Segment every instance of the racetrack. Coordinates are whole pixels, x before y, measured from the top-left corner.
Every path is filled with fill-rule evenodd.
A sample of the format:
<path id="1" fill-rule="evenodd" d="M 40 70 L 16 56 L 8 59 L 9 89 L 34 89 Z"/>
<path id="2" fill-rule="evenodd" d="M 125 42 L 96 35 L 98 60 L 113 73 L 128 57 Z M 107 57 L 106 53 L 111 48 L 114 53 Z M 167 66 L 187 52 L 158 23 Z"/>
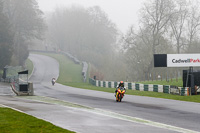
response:
<path id="1" fill-rule="evenodd" d="M 40 55 L 30 54 L 30 57 L 35 67 L 32 77 L 30 79 L 33 83 L 35 96 L 31 97 L 0 96 L 1 103 L 5 105 L 13 107 L 35 116 L 51 122 L 54 124 L 73 131 L 86 133 L 90 132 L 92 133 L 97 132 L 101 133 L 103 132 L 107 133 L 118 132 L 140 132 L 144 133 L 167 132 L 200 132 L 200 104 L 198 103 L 187 102 L 147 97 L 126 95 L 121 103 L 115 102 L 114 93 L 110 93 L 88 90 L 64 86 L 57 83 L 53 87 L 50 80 L 54 77 L 58 78 L 59 72 L 59 65 L 56 60 L 46 56 Z"/>

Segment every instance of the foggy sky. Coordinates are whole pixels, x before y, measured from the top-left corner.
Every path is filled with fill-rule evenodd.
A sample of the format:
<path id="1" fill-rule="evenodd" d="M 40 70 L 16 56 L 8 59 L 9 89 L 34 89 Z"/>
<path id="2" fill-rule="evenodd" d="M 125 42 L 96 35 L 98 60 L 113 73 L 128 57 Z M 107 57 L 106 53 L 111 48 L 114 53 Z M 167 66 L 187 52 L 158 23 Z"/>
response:
<path id="1" fill-rule="evenodd" d="M 45 12 L 48 11 L 55 11 L 53 10 L 57 7 L 70 7 L 73 5 L 77 5 L 77 4 L 85 7 L 85 8 L 98 5 L 99 6 L 100 6 L 103 11 L 105 11 L 111 21 L 116 24 L 120 31 L 121 30 L 124 34 L 133 23 L 137 28 L 138 18 L 138 14 L 140 7 L 141 9 L 142 3 L 146 0 L 37 0 L 39 5 L 40 9 Z"/>

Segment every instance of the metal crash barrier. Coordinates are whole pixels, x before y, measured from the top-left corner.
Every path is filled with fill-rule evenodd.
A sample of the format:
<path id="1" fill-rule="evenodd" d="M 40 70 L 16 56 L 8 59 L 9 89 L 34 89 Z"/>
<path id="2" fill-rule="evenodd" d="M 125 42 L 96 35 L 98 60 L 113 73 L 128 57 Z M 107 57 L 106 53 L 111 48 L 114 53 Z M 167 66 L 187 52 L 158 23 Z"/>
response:
<path id="1" fill-rule="evenodd" d="M 18 79 L 14 81 L 11 83 L 11 87 L 14 93 L 19 96 L 29 95 L 30 96 L 34 95 L 33 84 L 34 83 L 28 82 L 28 70 L 26 70 L 24 71 L 18 72 Z"/>

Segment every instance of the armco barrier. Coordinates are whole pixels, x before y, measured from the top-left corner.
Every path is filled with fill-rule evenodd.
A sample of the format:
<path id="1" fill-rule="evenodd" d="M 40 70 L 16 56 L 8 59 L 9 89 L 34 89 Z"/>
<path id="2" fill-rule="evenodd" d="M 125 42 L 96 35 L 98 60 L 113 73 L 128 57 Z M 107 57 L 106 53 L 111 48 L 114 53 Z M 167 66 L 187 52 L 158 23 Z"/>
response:
<path id="1" fill-rule="evenodd" d="M 163 85 L 158 85 L 158 92 L 163 93 Z"/>
<path id="2" fill-rule="evenodd" d="M 139 84 L 135 84 L 135 88 L 136 90 L 140 90 L 140 85 Z"/>
<path id="3" fill-rule="evenodd" d="M 149 91 L 149 86 L 145 84 L 144 87 L 144 91 Z"/>
<path id="4" fill-rule="evenodd" d="M 115 88 L 114 83 L 115 82 L 111 82 L 111 88 Z"/>
<path id="5" fill-rule="evenodd" d="M 135 83 L 131 83 L 132 85 L 132 90 L 136 90 Z"/>
<path id="6" fill-rule="evenodd" d="M 188 88 L 186 87 L 180 87 L 178 88 L 179 90 L 179 94 L 182 96 L 188 96 Z"/>
<path id="7" fill-rule="evenodd" d="M 164 85 L 163 88 L 163 93 L 167 93 L 170 94 L 170 86 L 168 85 Z"/>
<path id="8" fill-rule="evenodd" d="M 128 89 L 132 90 L 132 84 L 130 83 L 128 83 Z"/>
<path id="9" fill-rule="evenodd" d="M 102 88 L 103 86 L 103 81 L 100 81 L 101 85 Z"/>
<path id="10" fill-rule="evenodd" d="M 106 83 L 107 82 L 103 81 L 103 87 L 106 87 Z"/>
<path id="11" fill-rule="evenodd" d="M 154 92 L 158 92 L 158 85 L 153 85 L 153 90 Z"/>
<path id="12" fill-rule="evenodd" d="M 141 84 L 135 83 L 125 82 L 125 87 L 130 90 L 147 91 L 157 92 L 171 94 L 169 93 L 176 92 L 173 90 L 172 88 L 171 90 L 169 85 L 159 85 L 145 84 Z M 120 82 L 108 81 L 103 81 L 95 80 L 90 78 L 89 80 L 92 85 L 101 87 L 112 88 L 116 88 L 116 87 L 119 83 Z M 179 87 L 178 90 L 179 91 L 175 90 L 179 93 L 175 93 L 182 96 L 187 96 L 188 94 L 187 90 L 188 91 L 186 87 Z"/>
<path id="13" fill-rule="evenodd" d="M 148 86 L 148 91 L 154 92 L 153 91 L 153 86 L 154 85 L 150 84 Z"/>
<path id="14" fill-rule="evenodd" d="M 105 81 L 105 87 L 108 88 L 109 88 L 108 85 L 108 81 Z"/>
<path id="15" fill-rule="evenodd" d="M 111 88 L 111 82 L 108 82 L 108 88 Z"/>
<path id="16" fill-rule="evenodd" d="M 98 86 L 98 80 L 95 81 L 95 86 Z M 89 77 L 89 79 L 90 79 L 90 78 Z"/>
<path id="17" fill-rule="evenodd" d="M 117 82 L 114 82 L 114 88 L 116 88 L 118 84 Z"/>
<path id="18" fill-rule="evenodd" d="M 139 86 L 140 90 L 139 88 L 140 91 L 144 91 L 144 84 L 139 84 L 140 88 Z"/>

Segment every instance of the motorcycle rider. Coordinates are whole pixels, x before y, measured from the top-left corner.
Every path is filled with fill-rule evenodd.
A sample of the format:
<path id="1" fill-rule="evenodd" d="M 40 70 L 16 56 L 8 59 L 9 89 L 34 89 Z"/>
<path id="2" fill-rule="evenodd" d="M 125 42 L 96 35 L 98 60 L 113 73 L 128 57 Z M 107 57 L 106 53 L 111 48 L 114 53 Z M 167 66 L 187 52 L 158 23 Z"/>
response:
<path id="1" fill-rule="evenodd" d="M 115 93 L 115 98 L 116 96 L 116 95 L 118 88 L 123 87 L 126 92 L 126 90 L 124 86 L 124 82 L 122 81 L 121 80 L 119 84 L 116 88 Z"/>
<path id="2" fill-rule="evenodd" d="M 52 78 L 52 85 L 54 85 L 56 81 L 56 79 L 54 78 Z"/>

